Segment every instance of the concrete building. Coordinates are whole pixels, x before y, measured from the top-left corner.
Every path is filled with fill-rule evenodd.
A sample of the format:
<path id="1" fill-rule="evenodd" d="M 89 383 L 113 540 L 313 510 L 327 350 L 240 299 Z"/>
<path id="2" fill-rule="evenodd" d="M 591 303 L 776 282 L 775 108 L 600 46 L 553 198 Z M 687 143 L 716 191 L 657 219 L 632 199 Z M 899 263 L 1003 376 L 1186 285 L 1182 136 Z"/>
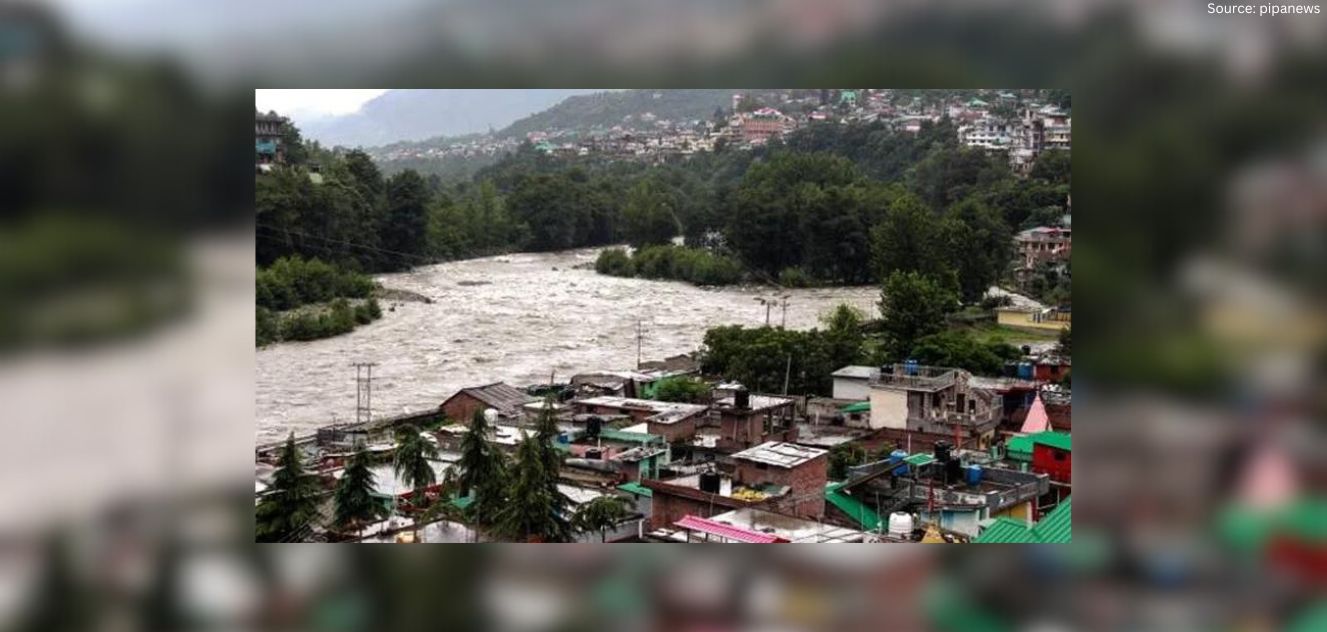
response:
<path id="1" fill-rule="evenodd" d="M 636 423 L 645 423 L 649 434 L 660 436 L 670 443 L 690 441 L 695 435 L 697 426 L 708 410 L 707 406 L 696 404 L 677 403 L 609 396 L 602 396 L 575 400 L 571 404 L 580 414 L 613 415 L 629 415 Z"/>
<path id="2" fill-rule="evenodd" d="M 870 381 L 877 378 L 879 374 L 879 367 L 850 365 L 841 368 L 832 374 L 833 382 L 832 398 L 836 399 L 861 401 L 869 399 L 870 389 L 869 385 Z"/>
<path id="3" fill-rule="evenodd" d="M 261 165 L 279 164 L 284 162 L 284 149 L 280 140 L 288 119 L 270 111 L 267 113 L 255 112 L 256 164 Z"/>
<path id="4" fill-rule="evenodd" d="M 996 309 L 997 324 L 1006 326 L 1047 331 L 1058 331 L 1071 327 L 1071 310 L 1067 308 L 1050 308 L 1034 309 L 1010 306 Z"/>
<path id="5" fill-rule="evenodd" d="M 700 519 L 695 516 L 688 516 L 667 527 L 649 533 L 650 539 L 668 542 L 702 543 L 859 543 L 872 541 L 873 535 L 861 531 L 748 507 L 725 512 L 706 519 Z"/>
<path id="6" fill-rule="evenodd" d="M 986 449 L 991 443 L 1002 412 L 1000 401 L 991 392 L 970 386 L 971 374 L 960 369 L 926 366 L 909 363 L 882 367 L 879 375 L 870 384 L 870 428 L 881 430 L 885 439 L 913 450 L 927 449 L 937 440 L 959 440 L 966 449 Z"/>
<path id="7" fill-rule="evenodd" d="M 1021 261 L 1020 269 L 1032 269 L 1044 262 L 1058 262 L 1067 261 L 1071 258 L 1072 232 L 1070 228 L 1048 227 L 1043 226 L 1024 230 L 1015 237 L 1016 248 Z"/>
<path id="8" fill-rule="evenodd" d="M 734 466 L 730 472 L 721 472 L 716 465 L 703 471 L 664 480 L 641 480 L 640 484 L 651 491 L 651 529 L 666 528 L 689 515 L 707 518 L 731 509 L 754 507 L 791 516 L 818 518 L 824 514 L 824 487 L 827 481 L 828 451 L 788 443 L 772 442 L 732 455 Z"/>

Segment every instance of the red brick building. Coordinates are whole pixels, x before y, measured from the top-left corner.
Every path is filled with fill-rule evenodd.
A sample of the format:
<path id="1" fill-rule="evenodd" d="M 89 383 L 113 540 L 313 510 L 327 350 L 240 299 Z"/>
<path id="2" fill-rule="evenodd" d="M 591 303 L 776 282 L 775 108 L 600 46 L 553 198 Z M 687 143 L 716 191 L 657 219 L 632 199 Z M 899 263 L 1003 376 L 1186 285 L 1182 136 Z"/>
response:
<path id="1" fill-rule="evenodd" d="M 722 398 L 715 402 L 714 408 L 719 414 L 720 436 L 715 446 L 718 450 L 728 452 L 742 450 L 771 441 L 791 442 L 796 440 L 794 400 L 790 398 L 760 395 L 744 395 L 740 393 L 734 396 Z"/>
<path id="2" fill-rule="evenodd" d="M 523 413 L 522 408 L 525 404 L 537 401 L 537 398 L 502 382 L 481 386 L 464 388 L 453 395 L 441 404 L 440 409 L 449 419 L 462 423 L 469 423 L 476 410 L 495 409 L 501 418 L 512 419 L 520 419 Z"/>
<path id="3" fill-rule="evenodd" d="M 735 467 L 731 476 L 715 472 L 695 474 L 667 480 L 642 480 L 640 484 L 652 490 L 650 528 L 655 529 L 667 527 L 688 515 L 706 517 L 745 507 L 758 507 L 766 511 L 804 518 L 821 518 L 824 514 L 824 488 L 827 481 L 828 451 L 787 443 L 771 442 L 733 455 Z"/>

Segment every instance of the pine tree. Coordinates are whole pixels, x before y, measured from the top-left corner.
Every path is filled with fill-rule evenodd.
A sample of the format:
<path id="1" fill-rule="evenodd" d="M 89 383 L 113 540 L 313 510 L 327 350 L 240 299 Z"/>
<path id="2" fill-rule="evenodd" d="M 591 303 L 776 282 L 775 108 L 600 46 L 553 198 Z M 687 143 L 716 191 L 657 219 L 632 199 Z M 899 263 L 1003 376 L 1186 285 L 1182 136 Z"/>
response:
<path id="1" fill-rule="evenodd" d="M 487 439 L 488 425 L 482 410 L 475 410 L 468 431 L 461 443 L 461 455 L 457 465 L 459 472 L 457 480 L 462 495 L 474 495 L 468 509 L 472 520 L 479 525 L 490 525 L 503 502 L 504 461 L 501 454 Z"/>
<path id="2" fill-rule="evenodd" d="M 414 491 L 414 505 L 418 508 L 423 508 L 428 504 L 423 490 L 436 482 L 436 475 L 429 460 L 438 458 L 437 446 L 424 438 L 417 427 L 409 424 L 398 429 L 396 433 L 397 445 L 394 462 L 394 470 L 398 478 Z"/>
<path id="3" fill-rule="evenodd" d="M 601 541 L 606 541 L 606 530 L 614 528 L 632 514 L 625 499 L 619 496 L 611 495 L 604 495 L 596 498 L 578 507 L 574 517 L 573 522 L 577 530 L 584 533 L 597 532 L 601 535 Z"/>
<path id="4" fill-rule="evenodd" d="M 318 497 L 321 492 L 317 477 L 305 471 L 291 433 L 282 451 L 269 493 L 260 502 L 256 509 L 256 537 L 259 542 L 281 542 L 305 538 L 311 532 L 318 517 Z"/>
<path id="5" fill-rule="evenodd" d="M 504 539 L 521 542 L 560 542 L 570 540 L 570 529 L 565 519 L 559 515 L 554 493 L 550 492 L 549 478 L 539 441 L 532 436 L 520 443 L 517 453 L 517 460 L 510 481 L 507 502 L 497 516 L 495 532 Z"/>
<path id="6" fill-rule="evenodd" d="M 385 514 L 384 509 L 374 496 L 376 492 L 374 476 L 369 467 L 369 456 L 367 451 L 362 447 L 356 451 L 337 486 L 334 497 L 334 523 L 339 527 L 345 529 L 375 520 Z"/>

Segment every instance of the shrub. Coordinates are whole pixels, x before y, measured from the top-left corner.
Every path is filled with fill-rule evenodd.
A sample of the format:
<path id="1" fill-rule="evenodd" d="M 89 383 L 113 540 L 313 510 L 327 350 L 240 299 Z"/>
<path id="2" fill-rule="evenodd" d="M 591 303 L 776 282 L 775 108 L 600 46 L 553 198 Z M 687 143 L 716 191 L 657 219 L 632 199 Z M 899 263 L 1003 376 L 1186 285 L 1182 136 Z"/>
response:
<path id="1" fill-rule="evenodd" d="M 600 252 L 595 264 L 596 272 L 607 275 L 623 277 L 631 277 L 635 275 L 635 267 L 630 255 L 623 248 L 609 248 Z"/>
<path id="2" fill-rule="evenodd" d="M 800 288 L 808 287 L 813 284 L 813 280 L 807 272 L 799 267 L 790 267 L 782 270 L 779 275 L 779 284 L 785 287 Z"/>

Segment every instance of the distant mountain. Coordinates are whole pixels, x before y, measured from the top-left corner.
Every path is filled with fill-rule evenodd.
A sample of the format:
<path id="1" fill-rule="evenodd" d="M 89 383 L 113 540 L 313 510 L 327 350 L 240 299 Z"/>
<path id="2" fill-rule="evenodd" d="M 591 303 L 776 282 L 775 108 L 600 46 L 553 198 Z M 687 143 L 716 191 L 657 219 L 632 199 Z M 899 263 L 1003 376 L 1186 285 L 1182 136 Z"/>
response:
<path id="1" fill-rule="evenodd" d="M 649 126 L 639 118 L 644 114 L 652 114 L 656 119 L 678 121 L 711 119 L 717 107 L 731 107 L 733 91 L 729 89 L 671 89 L 667 90 L 631 90 L 571 96 L 551 107 L 516 121 L 500 132 L 501 136 L 523 136 L 531 132 L 560 129 L 583 131 L 597 128 L 606 129 L 617 125 L 640 128 Z"/>
<path id="2" fill-rule="evenodd" d="M 346 115 L 296 121 L 304 137 L 317 140 L 325 145 L 372 146 L 404 141 L 417 141 L 439 136 L 454 136 L 499 129 L 517 120 L 548 108 L 571 96 L 594 92 L 586 89 L 538 89 L 498 90 L 466 89 L 462 90 L 390 90 L 364 104 L 359 111 Z"/>

